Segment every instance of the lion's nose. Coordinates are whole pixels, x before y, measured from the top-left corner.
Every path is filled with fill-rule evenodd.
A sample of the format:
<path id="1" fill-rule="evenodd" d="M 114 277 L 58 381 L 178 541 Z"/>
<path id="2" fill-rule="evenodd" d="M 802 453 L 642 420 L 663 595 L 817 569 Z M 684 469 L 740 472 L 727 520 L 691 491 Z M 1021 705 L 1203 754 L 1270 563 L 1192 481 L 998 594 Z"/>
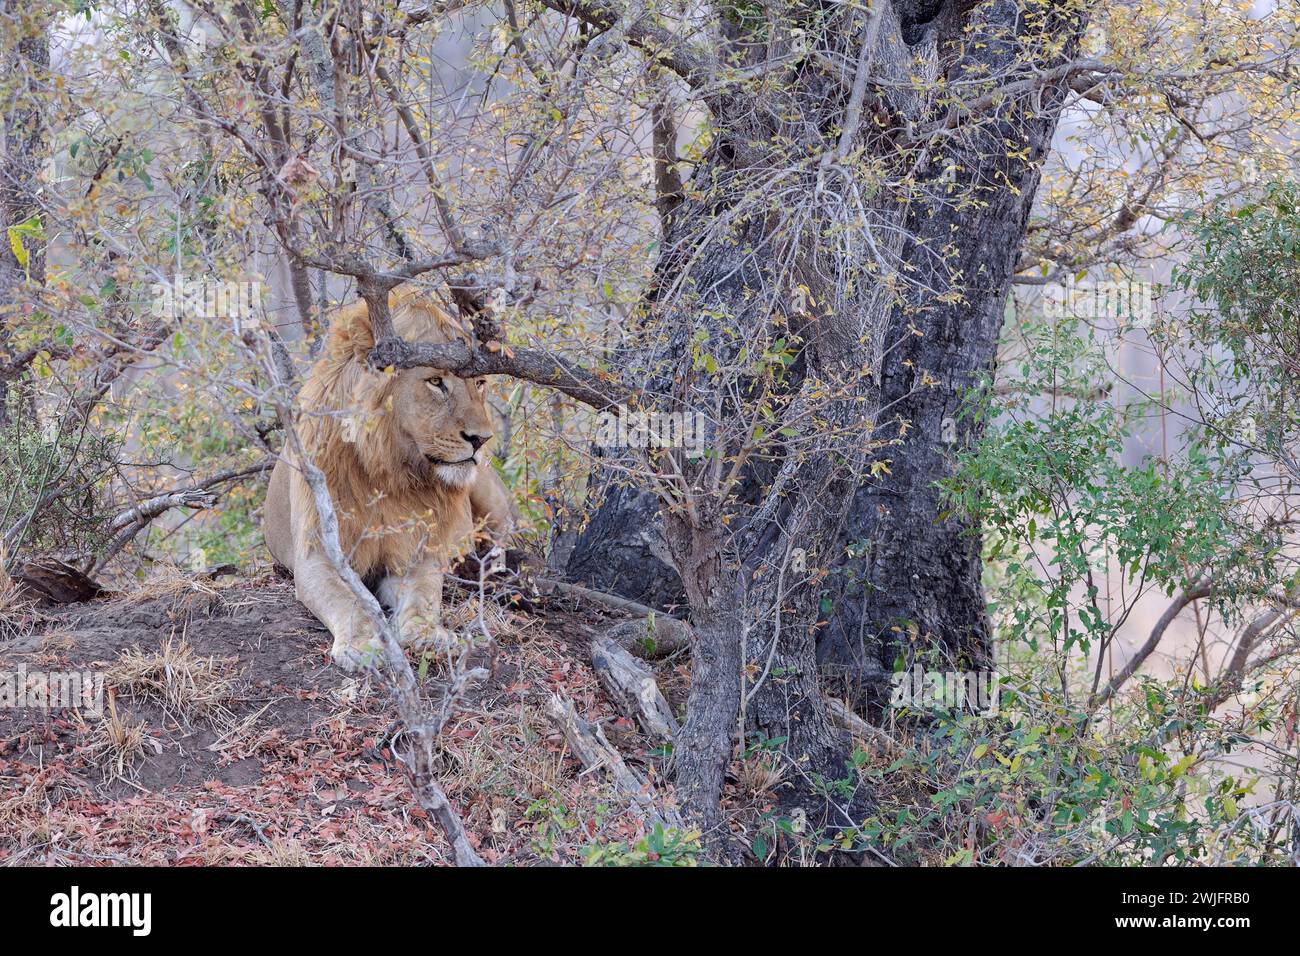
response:
<path id="1" fill-rule="evenodd" d="M 462 431 L 461 435 L 463 439 L 469 443 L 476 452 L 487 442 L 492 438 L 492 434 L 483 434 L 471 433 Z"/>

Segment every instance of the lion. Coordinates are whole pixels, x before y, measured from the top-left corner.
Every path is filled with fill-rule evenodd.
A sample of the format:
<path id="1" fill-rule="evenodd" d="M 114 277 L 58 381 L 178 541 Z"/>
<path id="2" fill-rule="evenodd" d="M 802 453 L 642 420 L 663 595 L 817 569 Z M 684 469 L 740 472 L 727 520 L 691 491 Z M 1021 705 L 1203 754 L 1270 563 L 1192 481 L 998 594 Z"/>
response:
<path id="1" fill-rule="evenodd" d="M 366 365 L 374 337 L 365 301 L 358 301 L 334 313 L 322 353 L 300 390 L 298 435 L 302 449 L 324 474 L 338 517 L 340 543 L 350 565 L 394 617 L 404 644 L 416 643 L 446 650 L 452 638 L 441 622 L 442 570 L 473 547 L 476 529 L 504 544 L 514 532 L 516 514 L 510 495 L 489 461 L 493 427 L 485 402 L 486 379 L 465 380 L 428 366 L 383 373 Z M 293 575 L 297 597 L 333 634 L 332 660 L 347 671 L 363 665 L 382 645 L 378 629 L 324 553 L 319 540 L 319 517 L 311 488 L 287 452 L 272 470 L 263 517 L 263 535 L 274 561 Z M 395 332 L 410 342 L 446 343 L 466 336 L 437 305 L 413 289 L 400 287 L 389 294 Z"/>

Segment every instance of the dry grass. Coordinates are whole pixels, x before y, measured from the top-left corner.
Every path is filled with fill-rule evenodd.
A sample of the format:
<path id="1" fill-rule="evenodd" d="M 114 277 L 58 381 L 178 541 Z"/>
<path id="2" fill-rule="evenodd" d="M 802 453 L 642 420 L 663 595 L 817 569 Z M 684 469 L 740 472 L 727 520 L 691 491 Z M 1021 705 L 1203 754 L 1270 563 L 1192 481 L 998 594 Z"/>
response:
<path id="1" fill-rule="evenodd" d="M 27 597 L 4 569 L 4 552 L 0 549 L 0 641 L 16 640 L 29 636 L 35 628 L 34 602 Z"/>
<path id="2" fill-rule="evenodd" d="M 106 671 L 106 683 L 112 688 L 138 701 L 156 704 L 170 717 L 186 725 L 201 718 L 223 728 L 232 726 L 234 718 L 229 706 L 236 697 L 237 682 L 233 674 L 234 660 L 199 656 L 184 639 L 169 638 L 157 651 L 147 652 L 135 647 L 123 649 L 118 661 Z"/>
<path id="3" fill-rule="evenodd" d="M 35 780 L 29 782 L 15 793 L 0 799 L 0 831 L 8 831 L 20 819 L 29 815 L 44 805 L 49 796 L 42 781 Z"/>
<path id="4" fill-rule="evenodd" d="M 224 593 L 229 593 L 235 585 L 231 582 L 221 582 L 193 577 L 192 573 L 171 564 L 159 564 L 152 569 L 148 578 L 143 582 L 121 582 L 121 600 L 137 605 L 144 605 L 153 602 L 164 602 L 175 615 L 208 614 L 223 604 Z"/>
<path id="5" fill-rule="evenodd" d="M 219 753 L 226 751 L 237 751 L 248 747 L 254 738 L 253 731 L 258 722 L 272 706 L 275 701 L 268 701 L 258 710 L 230 724 L 207 749 L 212 752 Z"/>
<path id="6" fill-rule="evenodd" d="M 132 602 L 139 603 L 160 599 L 181 600 L 195 598 L 206 600 L 217 596 L 219 589 L 210 581 L 196 579 L 181 568 L 168 564 L 159 564 L 153 568 L 147 580 L 131 588 L 127 595 Z"/>
<path id="7" fill-rule="evenodd" d="M 138 765 L 143 759 L 147 749 L 160 754 L 162 747 L 159 741 L 149 735 L 143 723 L 118 713 L 114 695 L 110 693 L 107 699 L 108 713 L 92 726 L 83 726 L 82 737 L 86 756 L 99 765 L 105 782 L 134 779 Z"/>
<path id="8" fill-rule="evenodd" d="M 448 604 L 444 611 L 444 625 L 453 632 L 467 634 L 471 637 L 479 637 L 484 627 L 498 643 L 517 642 L 520 636 L 517 626 L 510 613 L 495 602 L 490 600 L 481 605 L 476 594 L 462 601 Z"/>
<path id="9" fill-rule="evenodd" d="M 4 551 L 0 548 L 0 612 L 6 611 L 16 604 L 18 597 L 18 590 L 17 586 L 5 569 L 4 565 L 5 557 Z"/>
<path id="10" fill-rule="evenodd" d="M 765 752 L 752 753 L 738 762 L 737 785 L 740 792 L 754 798 L 768 799 L 785 778 L 785 768 L 777 765 L 777 759 L 772 755 Z"/>

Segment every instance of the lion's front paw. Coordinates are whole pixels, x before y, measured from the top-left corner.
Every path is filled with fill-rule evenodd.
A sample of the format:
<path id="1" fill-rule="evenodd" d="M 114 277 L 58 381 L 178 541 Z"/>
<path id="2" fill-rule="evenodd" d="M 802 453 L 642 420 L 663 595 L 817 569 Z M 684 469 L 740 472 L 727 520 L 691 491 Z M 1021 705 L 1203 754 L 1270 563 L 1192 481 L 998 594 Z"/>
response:
<path id="1" fill-rule="evenodd" d="M 360 627 L 347 634 L 336 635 L 331 650 L 331 659 L 337 666 L 350 673 L 365 669 L 381 662 L 383 654 L 383 645 L 381 636 L 372 628 Z"/>
<path id="2" fill-rule="evenodd" d="M 442 655 L 452 651 L 459 641 L 455 633 L 442 626 L 438 625 L 428 629 L 414 641 L 413 646 L 416 650 Z"/>
<path id="3" fill-rule="evenodd" d="M 440 654 L 451 650 L 456 642 L 456 635 L 441 624 L 436 616 L 426 613 L 409 612 L 399 616 L 399 623 L 400 640 L 403 645 L 422 651 L 430 651 Z"/>

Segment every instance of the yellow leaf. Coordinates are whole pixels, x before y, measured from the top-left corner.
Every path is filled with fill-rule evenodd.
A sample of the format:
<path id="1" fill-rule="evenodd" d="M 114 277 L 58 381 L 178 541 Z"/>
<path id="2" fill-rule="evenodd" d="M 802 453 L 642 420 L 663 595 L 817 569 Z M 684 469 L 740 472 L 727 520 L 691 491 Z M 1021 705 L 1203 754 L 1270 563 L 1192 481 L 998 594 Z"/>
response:
<path id="1" fill-rule="evenodd" d="M 10 227 L 8 233 L 10 247 L 16 260 L 24 268 L 28 267 L 29 255 L 23 243 L 21 234 L 16 227 Z"/>
<path id="2" fill-rule="evenodd" d="M 1171 769 L 1171 776 L 1174 780 L 1181 776 L 1195 763 L 1196 759 L 1195 754 L 1188 754 L 1174 765 Z"/>

